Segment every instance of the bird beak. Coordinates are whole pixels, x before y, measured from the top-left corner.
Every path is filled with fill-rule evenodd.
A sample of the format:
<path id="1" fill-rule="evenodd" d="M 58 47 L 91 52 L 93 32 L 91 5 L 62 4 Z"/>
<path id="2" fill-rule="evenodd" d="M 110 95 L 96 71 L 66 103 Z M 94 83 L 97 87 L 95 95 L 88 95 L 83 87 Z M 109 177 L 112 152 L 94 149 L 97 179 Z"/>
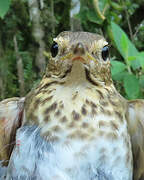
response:
<path id="1" fill-rule="evenodd" d="M 84 45 L 80 42 L 78 42 L 73 48 L 73 54 L 74 58 L 73 56 L 72 61 L 80 61 L 84 63 L 85 61 L 84 57 L 85 53 L 85 49 Z"/>
<path id="2" fill-rule="evenodd" d="M 85 61 L 85 59 L 84 58 L 80 56 L 77 56 L 73 58 L 72 57 L 72 61 L 80 61 L 84 63 Z"/>

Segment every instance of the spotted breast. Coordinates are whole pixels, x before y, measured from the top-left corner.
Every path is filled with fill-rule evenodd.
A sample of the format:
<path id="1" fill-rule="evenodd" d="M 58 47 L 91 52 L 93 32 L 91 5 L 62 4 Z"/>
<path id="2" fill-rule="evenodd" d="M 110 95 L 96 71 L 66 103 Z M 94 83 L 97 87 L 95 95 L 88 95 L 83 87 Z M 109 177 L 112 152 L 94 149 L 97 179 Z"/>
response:
<path id="1" fill-rule="evenodd" d="M 108 53 L 108 44 L 102 36 L 85 32 L 63 32 L 54 39 L 54 43 L 51 49 L 51 56 L 44 76 L 37 88 L 33 90 L 27 95 L 25 105 L 25 116 L 23 122 L 23 126 L 17 131 L 17 140 L 20 140 L 21 146 L 16 146 L 11 158 L 7 180 L 13 177 L 18 179 L 20 178 L 50 180 L 127 180 L 132 180 L 133 163 L 130 139 L 127 128 L 126 114 L 127 110 L 127 105 L 126 100 L 122 98 L 115 88 L 111 79 L 110 68 L 110 63 Z M 18 161 L 21 163 L 16 163 Z"/>

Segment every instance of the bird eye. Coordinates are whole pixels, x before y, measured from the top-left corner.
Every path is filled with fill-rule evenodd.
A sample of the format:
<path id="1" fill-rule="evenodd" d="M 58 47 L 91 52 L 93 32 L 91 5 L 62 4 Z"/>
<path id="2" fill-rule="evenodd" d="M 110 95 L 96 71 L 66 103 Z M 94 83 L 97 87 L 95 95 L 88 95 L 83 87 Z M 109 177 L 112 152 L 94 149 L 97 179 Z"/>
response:
<path id="1" fill-rule="evenodd" d="M 54 57 L 58 54 L 58 44 L 55 42 L 54 42 L 51 48 L 51 52 L 53 58 Z"/>
<path id="2" fill-rule="evenodd" d="M 102 52 L 102 57 L 105 62 L 109 56 L 109 47 L 107 45 L 103 47 Z"/>

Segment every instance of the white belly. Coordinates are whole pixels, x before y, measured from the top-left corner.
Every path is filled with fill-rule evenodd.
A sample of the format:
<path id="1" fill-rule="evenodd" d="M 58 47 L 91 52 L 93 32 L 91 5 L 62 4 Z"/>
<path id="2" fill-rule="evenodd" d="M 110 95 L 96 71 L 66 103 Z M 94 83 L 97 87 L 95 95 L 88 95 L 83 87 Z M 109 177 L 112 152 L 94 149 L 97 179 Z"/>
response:
<path id="1" fill-rule="evenodd" d="M 71 141 L 70 143 L 64 143 L 63 141 L 56 143 L 48 143 L 47 141 L 40 137 L 38 129 L 33 127 L 23 127 L 18 131 L 17 136 L 17 141 L 21 144 L 16 146 L 11 158 L 8 169 L 7 178 L 6 180 L 10 180 L 12 177 L 16 180 L 20 180 L 23 178 L 26 180 L 83 180 L 132 180 L 132 167 L 131 163 L 132 159 L 129 159 L 129 163 L 127 157 L 129 152 L 130 158 L 132 158 L 131 151 L 127 152 L 126 144 L 124 142 L 124 138 L 120 137 L 115 141 L 105 141 L 105 138 L 101 136 L 94 140 L 88 143 L 84 140 Z"/>
<path id="2" fill-rule="evenodd" d="M 132 180 L 132 156 L 130 140 L 127 130 L 127 125 L 124 113 L 124 109 L 119 98 L 114 99 L 111 97 L 119 106 L 113 105 L 110 101 L 108 97 L 109 94 L 104 93 L 106 97 L 102 100 L 94 87 L 94 89 L 84 88 L 85 84 L 81 87 L 72 89 L 68 87 L 63 88 L 54 86 L 55 89 L 48 95 L 53 98 L 47 99 L 47 92 L 45 97 L 43 94 L 38 107 L 32 111 L 34 111 L 34 116 L 30 116 L 30 118 L 37 117 L 37 121 L 39 122 L 39 127 L 41 127 L 41 133 L 46 139 L 41 137 L 38 128 L 29 126 L 20 128 L 17 133 L 17 140 L 20 140 L 20 145 L 15 148 L 10 161 L 6 180 L 11 180 L 12 177 L 15 180 L 39 180 Z M 75 99 L 76 92 L 78 92 L 79 90 L 78 99 Z M 87 112 L 82 112 L 84 106 Z M 36 122 L 34 118 L 32 122 Z"/>

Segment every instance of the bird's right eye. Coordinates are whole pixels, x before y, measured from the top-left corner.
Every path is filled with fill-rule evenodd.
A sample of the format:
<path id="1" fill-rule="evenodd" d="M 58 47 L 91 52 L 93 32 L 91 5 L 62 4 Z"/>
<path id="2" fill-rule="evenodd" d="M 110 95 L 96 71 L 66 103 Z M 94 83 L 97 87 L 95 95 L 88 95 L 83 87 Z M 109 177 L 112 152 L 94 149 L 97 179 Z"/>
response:
<path id="1" fill-rule="evenodd" d="M 102 57 L 105 62 L 109 56 L 109 49 L 108 45 L 107 45 L 103 47 L 102 52 Z"/>
<path id="2" fill-rule="evenodd" d="M 58 53 L 58 45 L 55 41 L 51 47 L 51 53 L 52 57 L 56 57 L 56 56 Z"/>

